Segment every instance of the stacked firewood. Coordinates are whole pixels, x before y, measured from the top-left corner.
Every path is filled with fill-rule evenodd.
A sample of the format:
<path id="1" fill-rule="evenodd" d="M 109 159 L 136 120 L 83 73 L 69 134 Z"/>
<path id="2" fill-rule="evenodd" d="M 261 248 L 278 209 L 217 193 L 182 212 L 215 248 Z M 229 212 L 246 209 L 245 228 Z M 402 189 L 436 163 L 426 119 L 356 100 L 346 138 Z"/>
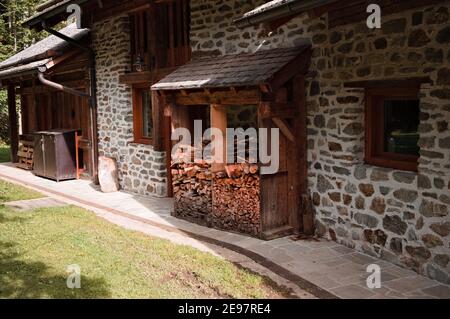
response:
<path id="1" fill-rule="evenodd" d="M 173 188 L 175 203 L 174 215 L 178 217 L 190 220 L 202 224 L 207 224 L 207 216 L 212 212 L 212 177 L 211 168 L 209 164 L 202 160 L 197 160 L 191 163 L 191 156 L 194 149 L 190 149 L 190 151 L 175 155 L 171 167 Z"/>
<path id="2" fill-rule="evenodd" d="M 216 173 L 214 178 L 213 187 L 213 205 L 211 219 L 213 226 L 224 229 L 242 232 L 252 235 L 257 236 L 260 230 L 260 182 L 259 169 L 257 165 L 244 164 L 228 165 L 225 172 Z"/>

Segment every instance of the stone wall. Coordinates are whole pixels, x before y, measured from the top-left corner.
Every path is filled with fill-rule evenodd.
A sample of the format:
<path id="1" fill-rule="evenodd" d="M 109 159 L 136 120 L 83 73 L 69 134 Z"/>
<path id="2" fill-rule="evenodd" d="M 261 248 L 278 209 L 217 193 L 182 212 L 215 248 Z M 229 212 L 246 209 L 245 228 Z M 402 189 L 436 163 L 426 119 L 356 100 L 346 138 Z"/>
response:
<path id="1" fill-rule="evenodd" d="M 142 195 L 150 195 L 165 196 L 167 192 L 166 179 L 165 157 L 164 153 L 153 151 L 153 146 L 134 144 L 133 129 L 132 93 L 131 86 L 119 83 L 119 75 L 130 70 L 130 33 L 129 20 L 127 16 L 108 19 L 95 24 L 93 28 L 92 37 L 93 46 L 96 56 L 97 69 L 99 152 L 100 156 L 105 156 L 115 158 L 118 164 L 120 184 L 122 189 Z"/>
<path id="2" fill-rule="evenodd" d="M 227 0 L 204 1 L 191 0 L 192 17 L 191 41 L 194 56 L 217 54 L 231 54 L 275 47 L 290 47 L 307 41 L 313 44 L 312 76 L 307 82 L 309 187 L 316 210 L 317 232 L 322 235 L 356 249 L 410 268 L 443 282 L 450 282 L 450 129 L 450 33 L 449 2 L 383 17 L 382 30 L 369 30 L 364 22 L 328 29 L 327 16 L 311 19 L 305 14 L 294 19 L 267 37 L 258 28 L 250 27 L 240 31 L 231 22 L 264 1 Z M 433 83 L 421 86 L 420 162 L 418 174 L 364 165 L 364 91 L 360 89 L 347 89 L 342 86 L 345 81 L 383 79 L 429 75 Z"/>

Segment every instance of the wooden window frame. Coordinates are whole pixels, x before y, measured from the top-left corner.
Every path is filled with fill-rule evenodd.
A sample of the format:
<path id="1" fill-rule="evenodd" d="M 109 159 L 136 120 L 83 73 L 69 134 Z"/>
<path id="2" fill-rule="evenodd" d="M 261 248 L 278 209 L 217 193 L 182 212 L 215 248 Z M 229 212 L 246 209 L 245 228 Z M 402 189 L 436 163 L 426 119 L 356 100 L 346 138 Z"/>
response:
<path id="1" fill-rule="evenodd" d="M 407 171 L 418 172 L 418 162 L 419 156 L 392 153 L 384 151 L 384 108 L 382 107 L 384 100 L 418 100 L 420 87 L 397 87 L 395 88 L 366 88 L 365 124 L 365 162 L 370 165 L 383 167 Z"/>
<path id="2" fill-rule="evenodd" d="M 133 125 L 134 143 L 139 144 L 149 145 L 153 145 L 154 129 L 152 133 L 153 137 L 147 137 L 143 135 L 143 127 L 142 122 L 143 116 L 142 93 L 143 91 L 148 90 L 150 94 L 150 101 L 151 99 L 151 93 L 149 84 L 137 84 L 133 86 L 133 99 L 132 97 L 133 103 Z M 153 113 L 153 105 L 152 108 L 152 121 L 154 120 Z"/>

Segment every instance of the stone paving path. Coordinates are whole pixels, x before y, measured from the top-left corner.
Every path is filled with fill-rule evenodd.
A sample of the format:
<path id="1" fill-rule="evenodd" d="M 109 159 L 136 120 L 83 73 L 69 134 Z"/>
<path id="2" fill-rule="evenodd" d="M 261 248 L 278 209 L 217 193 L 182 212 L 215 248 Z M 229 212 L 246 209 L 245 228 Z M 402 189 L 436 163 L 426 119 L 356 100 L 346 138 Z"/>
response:
<path id="1" fill-rule="evenodd" d="M 142 197 L 123 192 L 108 194 L 101 193 L 96 186 L 87 181 L 71 181 L 59 183 L 37 177 L 26 171 L 19 170 L 7 164 L 0 164 L 0 178 L 5 179 L 31 187 L 61 201 L 86 208 L 113 222 L 120 222 L 124 227 L 133 228 L 145 232 L 157 228 L 161 237 L 176 238 L 181 242 L 186 241 L 186 236 L 191 237 L 192 244 L 203 250 L 216 252 L 220 250 L 219 246 L 234 250 L 239 253 L 244 254 L 318 297 L 327 298 L 335 297 L 344 298 L 450 298 L 450 287 L 390 263 L 360 253 L 339 244 L 325 240 L 293 241 L 288 237 L 267 242 L 241 235 L 203 227 L 169 216 L 173 206 L 171 199 L 150 197 Z M 382 272 L 382 289 L 368 289 L 366 282 L 368 275 L 366 267 L 371 264 L 380 265 Z"/>

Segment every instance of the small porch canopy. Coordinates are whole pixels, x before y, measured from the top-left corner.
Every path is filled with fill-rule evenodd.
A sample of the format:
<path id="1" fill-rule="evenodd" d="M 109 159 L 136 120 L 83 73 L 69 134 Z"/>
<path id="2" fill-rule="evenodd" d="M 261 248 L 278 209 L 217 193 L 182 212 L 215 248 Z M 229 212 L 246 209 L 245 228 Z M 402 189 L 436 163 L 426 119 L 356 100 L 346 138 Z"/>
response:
<path id="1" fill-rule="evenodd" d="M 181 67 L 152 86 L 152 90 L 160 91 L 177 90 L 210 89 L 237 87 L 244 87 L 264 85 L 268 85 L 275 88 L 294 74 L 299 72 L 307 66 L 308 61 L 306 52 L 309 48 L 309 44 L 291 48 L 282 48 L 266 50 L 262 50 L 255 53 L 245 53 L 234 55 L 228 55 L 210 58 L 204 58 L 192 61 Z"/>
<path id="2" fill-rule="evenodd" d="M 154 122 L 157 127 L 156 132 L 161 136 L 155 136 L 155 141 L 164 141 L 163 127 L 162 122 L 164 115 L 168 116 L 172 114 L 171 108 L 175 106 L 184 106 L 207 105 L 215 106 L 224 105 L 258 105 L 261 115 L 266 118 L 272 117 L 280 124 L 282 132 L 293 138 L 286 126 L 276 119 L 285 116 L 293 116 L 299 112 L 294 103 L 290 103 L 281 96 L 285 90 L 281 90 L 286 83 L 299 75 L 303 76 L 308 71 L 311 57 L 311 48 L 308 43 L 297 47 L 262 50 L 255 53 L 246 53 L 205 58 L 194 60 L 179 68 L 152 86 L 154 111 Z M 155 148 L 163 151 L 163 145 L 156 142 Z"/>
<path id="3" fill-rule="evenodd" d="M 260 196 L 260 234 L 261 238 L 274 238 L 291 233 L 296 229 L 306 233 L 311 232 L 310 222 L 302 222 L 306 217 L 301 217 L 300 206 L 301 196 L 306 193 L 306 115 L 304 78 L 309 69 L 312 51 L 309 43 L 298 47 L 263 50 L 253 53 L 246 53 L 205 58 L 194 60 L 181 67 L 151 87 L 152 92 L 155 132 L 160 132 L 161 136 L 155 136 L 155 141 L 164 141 L 164 145 L 154 145 L 171 155 L 172 145 L 171 136 L 172 130 L 181 127 L 193 130 L 192 124 L 201 105 L 209 108 L 209 117 L 210 127 L 221 130 L 225 137 L 228 126 L 227 115 L 231 106 L 255 106 L 257 111 L 257 127 L 262 128 L 280 128 L 280 168 L 278 173 L 261 176 L 261 185 L 255 190 Z M 211 172 L 219 174 L 230 168 L 224 163 L 212 163 Z M 172 190 L 171 172 L 172 158 L 167 157 L 169 195 Z M 222 154 L 226 154 L 227 146 L 222 144 L 223 150 Z M 291 197 L 286 200 L 287 193 Z"/>

